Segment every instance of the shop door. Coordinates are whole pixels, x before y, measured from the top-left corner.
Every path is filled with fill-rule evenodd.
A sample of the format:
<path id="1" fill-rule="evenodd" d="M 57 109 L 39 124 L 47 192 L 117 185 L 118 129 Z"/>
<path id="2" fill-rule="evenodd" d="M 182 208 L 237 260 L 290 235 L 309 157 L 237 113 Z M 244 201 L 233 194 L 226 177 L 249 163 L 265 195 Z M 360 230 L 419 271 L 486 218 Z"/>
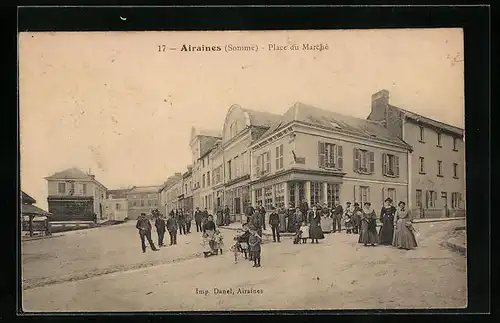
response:
<path id="1" fill-rule="evenodd" d="M 237 215 L 241 214 L 241 199 L 238 197 L 234 199 L 234 213 Z"/>

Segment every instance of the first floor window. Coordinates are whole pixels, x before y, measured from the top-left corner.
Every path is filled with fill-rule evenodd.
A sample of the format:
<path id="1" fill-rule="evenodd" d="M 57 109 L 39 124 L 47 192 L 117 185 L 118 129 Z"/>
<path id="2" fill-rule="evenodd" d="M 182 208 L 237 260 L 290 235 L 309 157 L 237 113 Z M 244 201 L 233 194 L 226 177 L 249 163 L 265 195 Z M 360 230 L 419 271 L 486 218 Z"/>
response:
<path id="1" fill-rule="evenodd" d="M 58 183 L 58 193 L 60 193 L 64 194 L 66 192 L 65 183 Z"/>
<path id="2" fill-rule="evenodd" d="M 87 184 L 82 184 L 82 194 L 85 195 L 87 194 Z"/>
<path id="3" fill-rule="evenodd" d="M 140 202 L 140 206 L 143 207 L 144 207 L 145 203 L 144 200 L 141 199 Z"/>
<path id="4" fill-rule="evenodd" d="M 148 207 L 151 207 L 152 205 L 152 201 L 150 200 L 148 200 Z"/>
<path id="5" fill-rule="evenodd" d="M 272 187 L 270 186 L 264 188 L 264 196 L 265 200 L 264 202 L 264 206 L 266 210 L 270 210 L 273 205 Z"/>
<path id="6" fill-rule="evenodd" d="M 278 145 L 280 146 L 276 147 L 276 170 L 281 170 L 283 167 L 283 145 Z"/>
<path id="7" fill-rule="evenodd" d="M 442 161 L 438 160 L 437 162 L 438 172 L 438 176 L 442 176 Z"/>
<path id="8" fill-rule="evenodd" d="M 315 205 L 317 205 L 321 203 L 322 189 L 322 183 L 318 182 L 311 182 L 310 185 L 311 185 L 310 194 L 310 205 L 311 207 Z"/>
<path id="9" fill-rule="evenodd" d="M 398 177 L 399 175 L 399 157 L 391 154 L 382 153 L 382 167 L 383 175 L 390 176 Z"/>
<path id="10" fill-rule="evenodd" d="M 285 195 L 284 188 L 284 184 L 282 183 L 278 184 L 277 184 L 273 187 L 275 187 L 275 206 L 278 207 L 283 203 L 284 203 L 284 193 Z"/>
<path id="11" fill-rule="evenodd" d="M 422 206 L 422 190 L 418 189 L 416 191 L 416 206 L 417 208 L 421 208 Z"/>
<path id="12" fill-rule="evenodd" d="M 424 161 L 424 157 L 419 157 L 419 172 L 421 173 L 425 173 Z"/>
<path id="13" fill-rule="evenodd" d="M 374 173 L 374 152 L 362 149 L 360 149 L 354 148 L 354 171 L 356 172 L 370 174 Z"/>
<path id="14" fill-rule="evenodd" d="M 454 178 L 458 178 L 458 165 L 457 163 L 453 163 L 453 170 Z"/>
<path id="15" fill-rule="evenodd" d="M 331 183 L 327 184 L 327 202 L 328 206 L 331 210 L 332 207 L 333 209 L 334 203 L 338 198 L 339 200 L 339 195 L 340 185 L 338 184 L 329 184 Z"/>
<path id="16" fill-rule="evenodd" d="M 263 194 L 262 189 L 258 189 L 255 191 L 256 199 L 256 205 L 258 205 L 263 202 Z"/>
<path id="17" fill-rule="evenodd" d="M 120 204 L 118 203 L 116 203 L 116 210 L 120 210 Z"/>
<path id="18" fill-rule="evenodd" d="M 430 190 L 426 192 L 426 204 L 427 208 L 434 208 L 436 207 L 437 193 L 434 191 Z"/>

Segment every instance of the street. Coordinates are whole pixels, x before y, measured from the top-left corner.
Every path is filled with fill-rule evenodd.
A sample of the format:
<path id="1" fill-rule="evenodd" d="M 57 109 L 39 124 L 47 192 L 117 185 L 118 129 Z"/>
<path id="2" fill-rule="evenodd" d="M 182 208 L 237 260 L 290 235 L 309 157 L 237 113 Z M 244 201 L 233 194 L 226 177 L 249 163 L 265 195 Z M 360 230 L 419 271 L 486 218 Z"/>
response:
<path id="1" fill-rule="evenodd" d="M 178 236 L 178 246 L 164 247 L 158 252 L 141 253 L 139 237 L 132 222 L 120 225 L 66 233 L 62 236 L 23 243 L 22 256 L 24 288 L 23 293 L 23 307 L 25 311 L 170 311 L 304 309 L 347 309 L 456 308 L 467 307 L 467 289 L 466 258 L 440 245 L 453 227 L 465 224 L 464 219 L 453 221 L 415 224 L 421 234 L 417 239 L 420 247 L 411 251 L 399 250 L 388 246 L 364 247 L 357 242 L 358 235 L 330 234 L 318 244 L 294 245 L 291 239 L 285 239 L 280 243 L 265 243 L 262 248 L 262 268 L 253 268 L 251 262 L 240 259 L 235 265 L 232 254 L 229 250 L 235 231 L 225 230 L 225 254 L 204 259 L 200 254 L 199 235 L 195 232 L 185 236 Z"/>

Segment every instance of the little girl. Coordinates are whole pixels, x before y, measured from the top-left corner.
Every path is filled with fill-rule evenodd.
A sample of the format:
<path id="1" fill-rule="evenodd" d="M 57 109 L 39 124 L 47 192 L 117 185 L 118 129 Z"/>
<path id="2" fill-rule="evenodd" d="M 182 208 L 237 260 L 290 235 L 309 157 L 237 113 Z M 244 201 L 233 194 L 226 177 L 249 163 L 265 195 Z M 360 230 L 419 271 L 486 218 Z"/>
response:
<path id="1" fill-rule="evenodd" d="M 201 244 L 203 248 L 203 253 L 205 258 L 211 256 L 212 252 L 212 250 L 209 243 L 210 242 L 208 234 L 205 231 L 202 236 Z"/>
<path id="2" fill-rule="evenodd" d="M 302 242 L 303 243 L 307 243 L 307 239 L 310 237 L 309 232 L 309 226 L 305 223 L 307 222 L 302 222 L 302 225 L 300 227 L 300 231 Z"/>

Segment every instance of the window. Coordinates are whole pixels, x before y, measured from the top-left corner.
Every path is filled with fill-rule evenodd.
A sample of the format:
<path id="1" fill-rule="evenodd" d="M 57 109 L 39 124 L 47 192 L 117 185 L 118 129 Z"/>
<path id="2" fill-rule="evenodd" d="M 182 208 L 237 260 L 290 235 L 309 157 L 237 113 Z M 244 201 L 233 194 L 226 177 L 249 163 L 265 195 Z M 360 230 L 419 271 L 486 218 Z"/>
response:
<path id="1" fill-rule="evenodd" d="M 388 188 L 387 191 L 387 197 L 393 199 L 391 200 L 395 202 L 397 200 L 396 197 L 396 189 L 394 188 Z M 386 198 L 385 196 L 384 199 Z"/>
<path id="2" fill-rule="evenodd" d="M 283 145 L 278 145 L 280 146 L 276 147 L 276 170 L 281 170 L 283 167 Z"/>
<path id="3" fill-rule="evenodd" d="M 452 195 L 452 207 L 453 209 L 457 209 L 461 208 L 462 197 L 461 193 L 455 192 L 453 192 Z"/>
<path id="4" fill-rule="evenodd" d="M 233 173 L 235 174 L 235 178 L 241 177 L 240 176 L 240 158 L 239 160 L 238 156 L 235 156 L 233 160 L 233 165 L 234 169 Z"/>
<path id="5" fill-rule="evenodd" d="M 431 191 L 426 191 L 426 207 L 429 208 L 435 208 L 436 206 L 437 194 L 435 191 L 429 190 Z"/>
<path id="6" fill-rule="evenodd" d="M 310 185 L 311 185 L 310 190 L 310 205 L 311 207 L 320 203 L 321 203 L 322 191 L 323 186 L 322 183 L 318 182 L 311 182 Z"/>
<path id="7" fill-rule="evenodd" d="M 374 173 L 374 152 L 369 151 L 361 149 L 354 148 L 354 170 L 355 172 L 368 174 Z"/>
<path id="8" fill-rule="evenodd" d="M 137 201 L 134 200 L 132 203 L 132 206 L 136 207 L 137 205 Z"/>
<path id="9" fill-rule="evenodd" d="M 425 142 L 424 139 L 424 127 L 420 126 L 419 129 L 420 127 L 420 137 L 419 141 L 423 143 Z"/>
<path id="10" fill-rule="evenodd" d="M 294 206 L 296 205 L 296 198 L 295 194 L 296 184 L 294 183 L 289 183 L 289 203 Z"/>
<path id="11" fill-rule="evenodd" d="M 360 186 L 360 200 L 361 206 L 362 208 L 365 202 L 370 202 L 370 191 L 368 186 Z"/>
<path id="12" fill-rule="evenodd" d="M 282 183 L 278 184 L 277 184 L 274 186 L 275 190 L 275 204 L 278 208 L 283 202 L 284 204 L 284 193 L 285 195 L 284 188 L 284 184 Z"/>
<path id="13" fill-rule="evenodd" d="M 152 205 L 152 201 L 150 200 L 148 200 L 148 207 L 151 207 Z"/>
<path id="14" fill-rule="evenodd" d="M 120 204 L 118 203 L 117 202 L 115 207 L 117 211 L 120 210 Z"/>
<path id="15" fill-rule="evenodd" d="M 211 186 L 210 185 L 210 172 L 207 172 L 207 177 L 206 175 L 207 183 L 207 187 Z"/>
<path id="16" fill-rule="evenodd" d="M 82 184 L 82 194 L 85 195 L 87 194 L 87 184 L 83 183 L 85 184 Z"/>
<path id="17" fill-rule="evenodd" d="M 75 191 L 75 185 L 72 181 L 70 184 L 69 193 L 71 195 L 73 195 Z"/>
<path id="18" fill-rule="evenodd" d="M 438 172 L 437 175 L 438 176 L 442 177 L 443 176 L 442 171 L 442 161 L 438 160 L 437 163 Z"/>
<path id="19" fill-rule="evenodd" d="M 319 142 L 318 146 L 319 160 L 319 168 L 339 169 L 343 169 L 343 155 L 342 146 L 337 145 L 330 143 Z"/>
<path id="20" fill-rule="evenodd" d="M 204 173 L 202 176 L 202 186 L 204 189 L 205 186 L 206 176 Z"/>
<path id="21" fill-rule="evenodd" d="M 456 151 L 457 151 L 457 138 L 454 137 L 453 140 L 453 150 Z"/>
<path id="22" fill-rule="evenodd" d="M 418 189 L 416 191 L 416 206 L 417 208 L 421 208 L 422 206 L 422 190 Z"/>
<path id="23" fill-rule="evenodd" d="M 156 200 L 153 201 L 154 206 L 157 206 L 158 205 L 158 201 Z"/>
<path id="24" fill-rule="evenodd" d="M 441 142 L 441 133 L 437 133 L 437 145 L 438 147 L 442 147 Z"/>
<path id="25" fill-rule="evenodd" d="M 297 182 L 298 188 L 298 193 L 299 193 L 298 197 L 298 201 L 299 203 L 305 199 L 305 184 L 303 182 L 299 182 L 298 184 Z"/>
<path id="26" fill-rule="evenodd" d="M 391 154 L 387 154 L 383 153 L 382 156 L 382 161 L 383 161 L 382 165 L 383 175 L 388 176 L 399 177 L 399 157 Z"/>
<path id="27" fill-rule="evenodd" d="M 247 167 L 247 161 L 248 163 L 247 156 L 247 152 L 243 152 L 241 156 L 241 162 L 240 160 L 241 166 L 241 171 L 240 169 L 241 175 L 241 176 L 246 175 L 248 174 Z"/>
<path id="28" fill-rule="evenodd" d="M 270 162 L 271 157 L 270 152 L 267 152 L 263 154 L 264 158 L 263 157 L 264 163 L 263 168 L 265 171 L 267 173 L 271 171 Z"/>
<path id="29" fill-rule="evenodd" d="M 441 197 L 443 201 L 443 206 L 446 207 L 448 206 L 447 199 L 447 192 L 441 192 Z"/>
<path id="30" fill-rule="evenodd" d="M 231 180 L 232 178 L 232 174 L 231 170 L 232 171 L 231 167 L 232 165 L 231 161 L 228 161 L 228 180 Z"/>
<path id="31" fill-rule="evenodd" d="M 66 191 L 65 183 L 58 183 L 58 193 L 60 193 L 64 194 Z"/>
<path id="32" fill-rule="evenodd" d="M 184 186 L 185 192 L 186 195 L 187 193 L 188 187 L 186 183 Z"/>
<path id="33" fill-rule="evenodd" d="M 425 174 L 424 159 L 424 157 L 419 157 L 419 173 L 421 174 Z"/>
<path id="34" fill-rule="evenodd" d="M 266 210 L 270 210 L 273 205 L 272 188 L 272 186 L 270 186 L 264 188 L 264 196 L 265 200 L 264 202 L 264 206 Z"/>
<path id="35" fill-rule="evenodd" d="M 457 178 L 458 178 L 458 165 L 457 163 L 453 163 L 453 172 L 454 176 L 452 177 Z"/>
<path id="36" fill-rule="evenodd" d="M 332 208 L 334 204 L 334 203 L 339 197 L 340 184 L 329 184 L 331 183 L 327 184 L 327 203 L 329 208 Z"/>
<path id="37" fill-rule="evenodd" d="M 261 176 L 265 174 L 270 172 L 270 151 L 260 154 L 262 155 L 257 156 L 257 161 L 255 167 L 256 176 Z"/>
<path id="38" fill-rule="evenodd" d="M 256 205 L 259 205 L 263 200 L 263 194 L 262 189 L 257 189 L 256 191 L 255 189 L 256 201 Z"/>
<path id="39" fill-rule="evenodd" d="M 143 199 L 141 199 L 140 202 L 140 206 L 143 207 L 144 207 L 145 203 Z"/>

